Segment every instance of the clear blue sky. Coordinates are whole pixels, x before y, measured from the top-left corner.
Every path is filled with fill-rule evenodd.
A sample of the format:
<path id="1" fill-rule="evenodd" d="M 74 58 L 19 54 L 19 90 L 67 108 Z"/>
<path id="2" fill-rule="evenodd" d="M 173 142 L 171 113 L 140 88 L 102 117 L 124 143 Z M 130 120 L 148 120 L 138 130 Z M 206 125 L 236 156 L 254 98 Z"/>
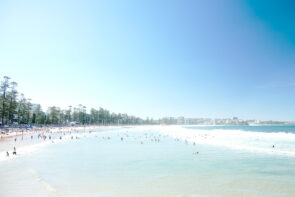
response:
<path id="1" fill-rule="evenodd" d="M 295 120 L 295 1 L 254 0 L 250 1 L 234 0 L 150 1 L 95 1 L 62 1 L 58 0 L 42 1 L 9 1 L 1 0 L 0 5 L 0 76 L 8 75 L 19 84 L 18 90 L 34 102 L 42 104 L 44 110 L 53 104 L 64 108 L 70 105 L 84 104 L 88 107 L 103 107 L 115 112 L 124 112 L 142 117 L 182 116 L 189 117 L 209 117 L 213 118 L 237 116 L 244 119 L 251 118 L 266 120 Z"/>

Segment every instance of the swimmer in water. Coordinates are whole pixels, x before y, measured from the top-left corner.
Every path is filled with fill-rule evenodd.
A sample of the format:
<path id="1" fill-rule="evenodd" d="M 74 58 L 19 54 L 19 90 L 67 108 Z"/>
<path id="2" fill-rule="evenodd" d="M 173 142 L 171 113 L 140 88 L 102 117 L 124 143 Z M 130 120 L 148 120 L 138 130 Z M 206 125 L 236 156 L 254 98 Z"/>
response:
<path id="1" fill-rule="evenodd" d="M 275 145 L 273 145 L 272 148 L 275 148 Z"/>

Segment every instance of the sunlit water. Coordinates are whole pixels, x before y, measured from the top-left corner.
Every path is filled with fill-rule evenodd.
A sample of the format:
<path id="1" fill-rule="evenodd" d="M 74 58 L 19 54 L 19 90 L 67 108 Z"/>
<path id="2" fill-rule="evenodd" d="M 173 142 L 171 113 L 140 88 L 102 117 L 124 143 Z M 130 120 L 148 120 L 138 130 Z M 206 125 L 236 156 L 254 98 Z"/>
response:
<path id="1" fill-rule="evenodd" d="M 80 138 L 71 140 L 70 136 L 66 139 L 61 140 L 55 139 L 55 144 L 49 141 L 36 146 L 30 151 L 23 151 L 20 156 L 0 161 L 0 175 L 1 179 L 0 192 L 0 197 L 47 196 L 92 197 L 96 196 L 111 197 L 182 197 L 244 197 L 289 197 L 295 195 L 295 127 L 277 127 L 273 126 L 263 127 L 201 127 L 160 126 L 156 127 L 144 127 L 109 129 L 93 131 L 91 133 L 79 134 Z"/>

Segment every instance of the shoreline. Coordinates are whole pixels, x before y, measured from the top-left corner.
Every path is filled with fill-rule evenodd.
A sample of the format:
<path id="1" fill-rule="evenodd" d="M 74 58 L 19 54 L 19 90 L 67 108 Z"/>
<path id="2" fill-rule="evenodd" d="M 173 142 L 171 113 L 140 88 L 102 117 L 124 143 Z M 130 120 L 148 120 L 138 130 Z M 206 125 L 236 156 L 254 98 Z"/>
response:
<path id="1" fill-rule="evenodd" d="M 98 125 L 76 126 L 52 126 L 36 127 L 34 126 L 30 128 L 23 128 L 5 127 L 1 127 L 0 130 L 0 142 L 1 144 L 1 139 L 15 137 L 23 135 L 31 134 L 48 133 L 64 132 L 79 131 L 87 129 L 93 129 L 114 128 L 126 128 L 143 127 L 147 127 L 145 126 L 152 127 L 191 127 L 212 127 L 216 126 L 219 127 L 229 126 L 227 127 L 238 126 L 242 126 L 240 127 L 247 126 L 251 127 L 262 126 L 295 126 L 295 125 L 290 125 L 278 124 L 272 125 L 266 124 L 244 125 L 199 125 L 193 124 L 189 125 L 183 124 L 168 125 L 162 124 L 158 124 L 160 125 L 107 125 Z M 8 132 L 6 131 L 4 130 L 8 130 Z"/>
<path id="2" fill-rule="evenodd" d="M 95 129 L 112 128 L 116 128 L 135 127 L 133 126 L 114 126 L 112 125 L 108 126 L 94 125 L 90 125 L 88 126 L 50 126 L 42 127 L 22 128 L 1 128 L 0 131 L 3 130 L 9 129 L 9 131 L 8 132 L 0 133 L 0 140 L 3 138 L 15 137 L 16 136 L 31 134 L 48 133 L 64 132 L 79 131 L 87 129 Z"/>
<path id="3" fill-rule="evenodd" d="M 0 140 L 0 161 L 12 159 L 17 157 L 25 152 L 26 154 L 31 152 L 30 147 L 42 146 L 42 144 L 49 144 L 59 142 L 58 139 L 62 138 L 64 140 L 72 139 L 78 137 L 79 134 L 83 134 L 87 133 L 92 130 L 98 130 L 118 128 L 132 128 L 129 126 L 80 126 L 70 127 L 55 127 L 33 128 L 26 130 L 20 129 L 18 128 L 13 131 L 10 131 L 8 135 L 1 135 Z M 16 147 L 17 153 L 16 157 L 12 154 L 13 147 Z M 9 152 L 9 157 L 7 157 L 6 152 Z"/>

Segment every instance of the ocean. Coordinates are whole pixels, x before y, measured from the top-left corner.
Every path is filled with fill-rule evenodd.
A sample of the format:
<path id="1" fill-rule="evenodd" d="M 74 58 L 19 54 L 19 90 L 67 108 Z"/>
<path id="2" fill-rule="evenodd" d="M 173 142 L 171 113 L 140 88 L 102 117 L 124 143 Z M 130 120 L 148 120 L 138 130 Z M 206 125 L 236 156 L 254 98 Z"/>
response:
<path id="1" fill-rule="evenodd" d="M 42 196 L 49 197 L 164 197 L 295 197 L 295 126 L 139 126 L 137 127 L 129 127 L 91 130 L 76 134 L 71 139 L 71 134 L 66 134 L 61 141 L 58 134 L 52 136 L 54 143 L 48 140 L 18 148 L 19 155 L 7 158 L 4 150 L 0 156 L 0 197 Z M 30 136 L 25 136 L 24 140 L 30 140 Z"/>

